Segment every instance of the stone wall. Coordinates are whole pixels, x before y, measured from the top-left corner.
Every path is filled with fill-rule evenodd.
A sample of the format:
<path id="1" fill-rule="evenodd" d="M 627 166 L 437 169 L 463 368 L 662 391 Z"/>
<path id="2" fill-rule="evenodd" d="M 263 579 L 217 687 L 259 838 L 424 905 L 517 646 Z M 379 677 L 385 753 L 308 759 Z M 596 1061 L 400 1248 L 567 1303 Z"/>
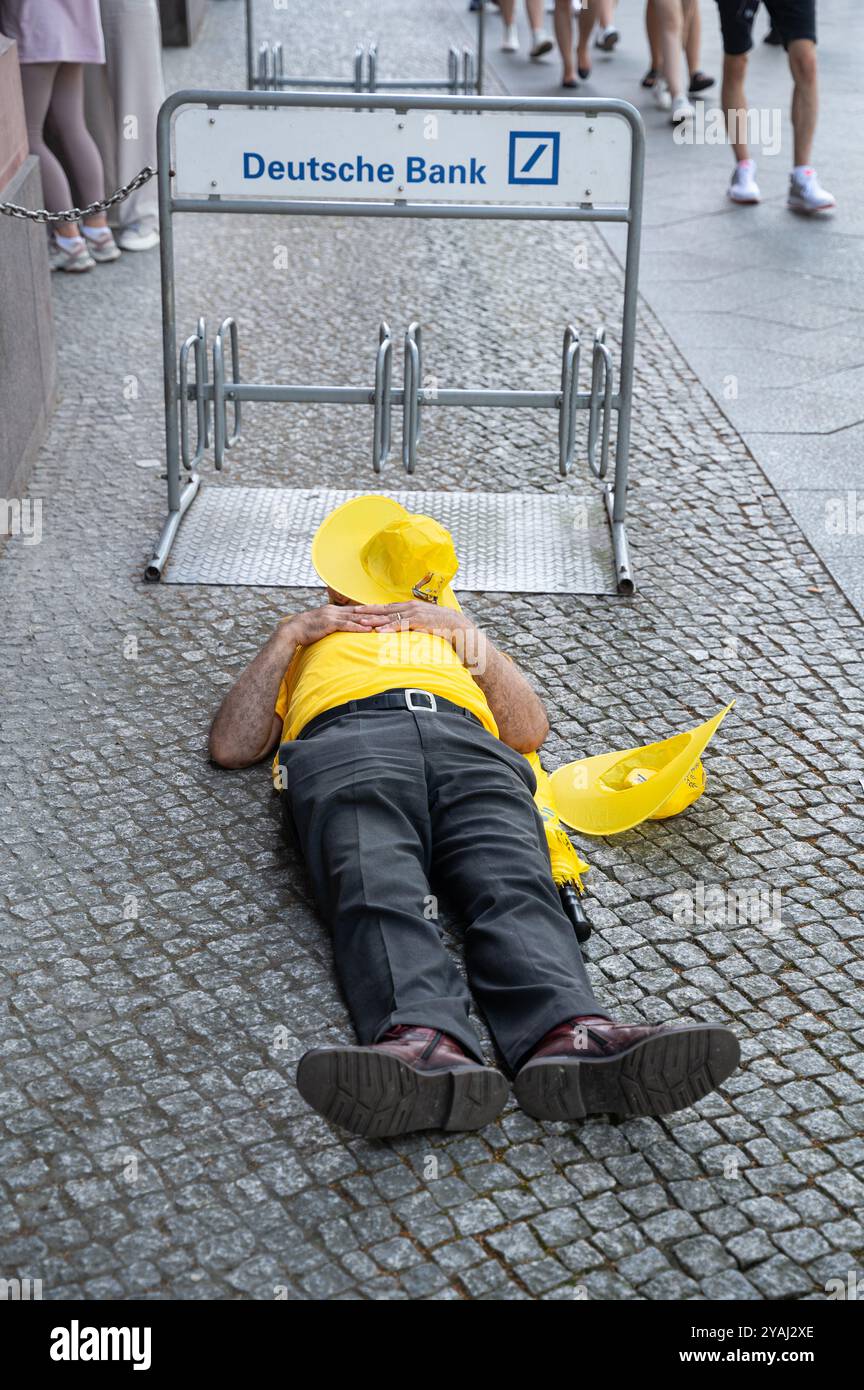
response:
<path id="1" fill-rule="evenodd" d="M 0 498 L 12 498 L 26 486 L 30 467 L 41 444 L 54 402 L 56 387 L 56 360 L 46 231 L 43 225 L 0 215 Z M 15 43 L 0 35 L 0 201 L 38 208 L 44 204 L 38 159 L 29 155 Z"/>

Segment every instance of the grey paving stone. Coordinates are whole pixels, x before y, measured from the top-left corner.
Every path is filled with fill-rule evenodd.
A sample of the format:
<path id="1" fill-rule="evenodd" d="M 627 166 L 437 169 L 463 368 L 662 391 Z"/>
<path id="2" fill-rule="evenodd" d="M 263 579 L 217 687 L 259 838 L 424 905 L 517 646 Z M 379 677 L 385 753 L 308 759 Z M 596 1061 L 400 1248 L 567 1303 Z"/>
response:
<path id="1" fill-rule="evenodd" d="M 691 1215 L 682 1211 L 669 1210 L 652 1217 L 642 1223 L 642 1228 L 649 1240 L 663 1244 L 667 1242 L 699 1234 L 699 1226 Z"/>
<path id="2" fill-rule="evenodd" d="M 559 1259 L 570 1269 L 577 1273 L 588 1269 L 595 1268 L 604 1263 L 604 1256 L 584 1241 L 577 1241 L 567 1246 L 559 1248 L 556 1252 Z"/>
<path id="3" fill-rule="evenodd" d="M 595 1231 L 592 1236 L 592 1243 L 603 1252 L 608 1260 L 616 1263 L 624 1257 L 641 1249 L 645 1243 L 645 1238 L 640 1228 L 634 1224 L 619 1226 L 611 1230 Z"/>
<path id="4" fill-rule="evenodd" d="M 864 1225 L 860 1220 L 846 1219 L 839 1221 L 826 1223 L 820 1228 L 822 1233 L 831 1244 L 837 1248 L 864 1249 Z"/>
<path id="5" fill-rule="evenodd" d="M 755 1266 L 748 1271 L 748 1276 L 765 1297 L 791 1299 L 813 1290 L 813 1279 L 803 1270 L 780 1254 Z"/>
<path id="6" fill-rule="evenodd" d="M 508 1262 L 517 1263 L 540 1258 L 543 1254 L 543 1249 L 527 1225 L 517 1225 L 510 1229 L 497 1232 L 488 1236 L 485 1243 L 492 1249 L 504 1257 Z"/>
<path id="7" fill-rule="evenodd" d="M 437 1248 L 434 1253 L 435 1260 L 445 1269 L 457 1271 L 468 1267 L 481 1261 L 486 1257 L 483 1247 L 473 1240 L 451 1241 Z"/>
<path id="8" fill-rule="evenodd" d="M 587 1233 L 586 1224 L 575 1210 L 559 1208 L 532 1218 L 530 1224 L 544 1248 L 554 1247 L 572 1242 L 575 1238 Z"/>
<path id="9" fill-rule="evenodd" d="M 708 1277 L 702 1284 L 703 1292 L 708 1299 L 728 1301 L 747 1300 L 760 1300 L 762 1294 L 739 1271 L 730 1270 Z"/>
<path id="10" fill-rule="evenodd" d="M 555 1259 L 548 1258 L 519 1265 L 518 1270 L 520 1279 L 530 1293 L 536 1296 L 563 1285 L 570 1277 L 567 1269 Z"/>
<path id="11" fill-rule="evenodd" d="M 586 1275 L 582 1281 L 587 1291 L 589 1300 L 596 1299 L 607 1301 L 632 1300 L 639 1297 L 636 1290 L 623 1278 L 609 1271 L 596 1271 Z"/>
<path id="12" fill-rule="evenodd" d="M 634 1254 L 621 1259 L 618 1264 L 619 1271 L 624 1278 L 638 1286 L 645 1282 L 671 1270 L 670 1262 L 662 1252 L 654 1247 L 650 1247 Z"/>
<path id="13" fill-rule="evenodd" d="M 776 1243 L 785 1254 L 801 1264 L 807 1264 L 829 1250 L 829 1244 L 819 1232 L 808 1228 L 803 1228 L 798 1230 L 777 1232 L 774 1238 Z"/>
<path id="14" fill-rule="evenodd" d="M 658 1276 L 649 1280 L 641 1289 L 646 1298 L 657 1301 L 677 1301 L 691 1298 L 699 1294 L 699 1285 L 687 1276 L 677 1271 L 672 1271 Z"/>
<path id="15" fill-rule="evenodd" d="M 499 1227 L 503 1222 L 502 1212 L 493 1201 L 485 1200 L 467 1202 L 453 1211 L 453 1220 L 461 1235 L 471 1235 Z"/>
<path id="16" fill-rule="evenodd" d="M 771 1257 L 776 1251 L 775 1245 L 765 1232 L 760 1230 L 753 1230 L 736 1236 L 727 1243 L 727 1248 L 742 1269 L 746 1269 L 757 1262 Z"/>
<path id="17" fill-rule="evenodd" d="M 733 1263 L 732 1257 L 715 1237 L 700 1236 L 679 1242 L 674 1247 L 675 1256 L 687 1273 L 695 1278 L 703 1280 L 708 1276 L 727 1268 Z"/>

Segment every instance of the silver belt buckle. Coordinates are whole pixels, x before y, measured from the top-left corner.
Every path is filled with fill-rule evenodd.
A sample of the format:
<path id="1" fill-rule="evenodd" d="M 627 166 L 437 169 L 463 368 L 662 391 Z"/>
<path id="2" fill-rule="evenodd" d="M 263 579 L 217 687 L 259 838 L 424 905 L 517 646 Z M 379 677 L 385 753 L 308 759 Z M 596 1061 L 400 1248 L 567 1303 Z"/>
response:
<path id="1" fill-rule="evenodd" d="M 407 708 L 412 711 L 416 711 L 420 710 L 430 712 L 437 712 L 437 704 L 436 697 L 430 692 L 420 689 L 413 688 L 405 690 L 404 694 Z M 422 696 L 427 701 L 431 701 L 431 704 L 427 703 L 418 705 L 415 705 L 412 700 L 412 696 Z"/>

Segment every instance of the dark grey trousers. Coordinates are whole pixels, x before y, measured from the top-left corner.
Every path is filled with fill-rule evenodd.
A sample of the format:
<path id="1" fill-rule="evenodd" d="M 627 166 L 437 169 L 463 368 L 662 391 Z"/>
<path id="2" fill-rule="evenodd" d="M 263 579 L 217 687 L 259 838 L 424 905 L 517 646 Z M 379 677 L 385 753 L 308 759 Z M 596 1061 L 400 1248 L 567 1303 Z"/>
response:
<path id="1" fill-rule="evenodd" d="M 468 1015 L 470 996 L 440 938 L 433 884 L 443 887 L 466 922 L 465 956 L 468 978 L 506 1063 L 512 1070 L 550 1028 L 575 1015 L 604 1014 L 592 992 L 573 929 L 562 908 L 551 875 L 545 833 L 533 799 L 534 777 L 528 762 L 473 721 L 455 713 L 404 710 L 351 713 L 280 749 L 284 780 L 283 801 L 305 857 L 319 909 L 331 929 L 337 973 L 361 1043 L 368 1045 L 396 1023 L 435 1026 L 458 1040 L 474 1057 L 483 1057 Z"/>

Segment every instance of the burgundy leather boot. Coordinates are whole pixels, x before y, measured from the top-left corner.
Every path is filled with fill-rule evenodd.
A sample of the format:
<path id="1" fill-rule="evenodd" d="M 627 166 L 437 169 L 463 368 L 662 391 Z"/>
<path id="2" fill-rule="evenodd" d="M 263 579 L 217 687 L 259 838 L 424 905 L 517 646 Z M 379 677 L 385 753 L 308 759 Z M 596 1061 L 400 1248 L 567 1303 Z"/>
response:
<path id="1" fill-rule="evenodd" d="M 501 1072 L 473 1060 L 453 1038 L 434 1028 L 411 1025 L 396 1025 L 373 1045 L 313 1049 L 304 1055 L 298 1064 L 297 1083 L 301 1095 L 316 1111 L 354 1133 L 377 1138 L 426 1129 L 477 1130 L 492 1122 L 507 1102 L 509 1086 Z"/>
<path id="2" fill-rule="evenodd" d="M 627 1116 L 666 1114 L 689 1106 L 719 1086 L 740 1064 L 740 1048 L 734 1035 L 726 1027 L 710 1024 L 689 1024 L 673 1026 L 628 1025 L 593 1016 L 566 1020 L 546 1034 L 514 1078 L 514 1093 L 520 1108 L 538 1119 L 561 1120 L 605 1113 Z"/>

